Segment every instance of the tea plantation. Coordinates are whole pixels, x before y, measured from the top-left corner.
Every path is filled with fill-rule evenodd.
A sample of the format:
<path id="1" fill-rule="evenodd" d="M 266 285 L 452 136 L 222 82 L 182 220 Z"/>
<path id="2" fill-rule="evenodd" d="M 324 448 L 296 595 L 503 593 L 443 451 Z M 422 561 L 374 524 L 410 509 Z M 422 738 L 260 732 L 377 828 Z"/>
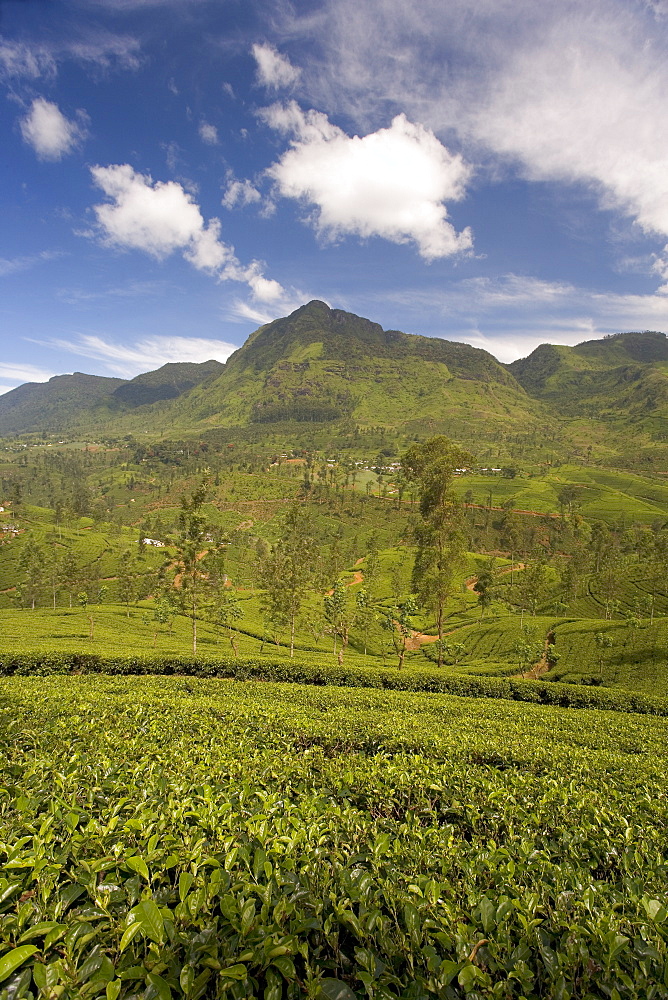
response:
<path id="1" fill-rule="evenodd" d="M 354 1000 L 358 998 L 662 998 L 668 996 L 667 822 L 668 718 L 414 693 L 173 677 L 82 676 L 8 677 L 0 680 L 1 807 L 6 842 L 0 846 L 0 996 L 3 1000 L 101 997 L 105 1000 L 231 998 Z"/>

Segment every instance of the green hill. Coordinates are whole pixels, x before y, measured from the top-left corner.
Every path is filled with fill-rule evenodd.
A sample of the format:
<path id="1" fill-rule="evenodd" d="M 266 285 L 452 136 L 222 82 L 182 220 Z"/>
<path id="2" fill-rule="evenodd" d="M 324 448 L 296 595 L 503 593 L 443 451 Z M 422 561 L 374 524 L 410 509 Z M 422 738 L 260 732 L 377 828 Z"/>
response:
<path id="1" fill-rule="evenodd" d="M 202 363 L 169 363 L 154 371 L 141 374 L 131 381 L 79 373 L 57 376 L 44 383 L 27 383 L 0 396 L 0 435 L 48 431 L 59 433 L 80 426 L 98 426 L 130 410 L 162 401 L 174 399 L 196 386 L 218 375 L 225 368 L 220 362 L 212 360 Z"/>
<path id="2" fill-rule="evenodd" d="M 525 358 L 503 366 L 488 352 L 459 343 L 383 329 L 379 324 L 315 300 L 286 316 L 258 328 L 224 366 L 218 362 L 168 364 L 128 381 L 81 375 L 61 376 L 44 385 L 27 384 L 0 398 L 0 435 L 45 431 L 116 438 L 140 433 L 143 440 L 200 437 L 216 447 L 222 438 L 260 442 L 279 451 L 292 448 L 320 449 L 331 455 L 354 439 L 371 453 L 373 436 L 382 435 L 380 446 L 398 454 L 414 436 L 444 433 L 490 464 L 574 462 L 584 460 L 643 471 L 665 471 L 668 465 L 668 342 L 663 332 L 624 333 L 570 347 L 543 344 Z"/>
<path id="3" fill-rule="evenodd" d="M 91 375 L 76 372 L 72 374 L 56 376 L 45 383 L 26 383 L 0 396 L 0 435 L 15 434 L 45 430 L 60 431 L 82 417 L 103 399 L 107 397 L 124 384 L 124 380 Z"/>
<path id="4" fill-rule="evenodd" d="M 203 382 L 216 377 L 223 371 L 225 365 L 215 360 L 199 363 L 167 363 L 157 370 L 142 374 L 116 388 L 112 394 L 112 403 L 118 403 L 124 408 L 132 408 L 152 404 L 159 401 L 174 399 Z"/>
<path id="5" fill-rule="evenodd" d="M 453 421 L 469 429 L 491 425 L 510 429 L 514 420 L 533 423 L 542 415 L 541 407 L 529 399 L 512 374 L 488 353 L 465 344 L 384 330 L 380 325 L 341 310 L 330 309 L 324 302 L 312 301 L 289 316 L 259 328 L 229 360 L 219 378 L 192 391 L 172 407 L 173 421 L 180 426 L 193 421 L 204 426 L 248 426 L 253 424 L 354 422 L 362 426 L 383 426 L 397 430 L 422 425 L 426 417 L 433 423 Z"/>
<path id="6" fill-rule="evenodd" d="M 559 405 L 561 413 L 571 415 L 647 415 L 659 411 L 668 404 L 668 340 L 663 333 L 646 332 L 620 334 L 570 347 L 545 344 L 539 346 L 527 358 L 519 359 L 507 366 L 529 395 Z"/>

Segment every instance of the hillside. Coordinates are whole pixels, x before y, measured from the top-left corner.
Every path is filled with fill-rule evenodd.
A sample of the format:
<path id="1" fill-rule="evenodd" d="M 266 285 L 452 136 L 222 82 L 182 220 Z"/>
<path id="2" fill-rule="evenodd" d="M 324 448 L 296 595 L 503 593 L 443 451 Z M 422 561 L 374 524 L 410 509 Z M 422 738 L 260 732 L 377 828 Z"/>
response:
<path id="1" fill-rule="evenodd" d="M 123 385 L 125 380 L 91 375 L 76 372 L 72 374 L 56 376 L 45 383 L 26 383 L 0 396 L 0 435 L 15 434 L 44 430 L 61 431 L 68 427 Z"/>
<path id="2" fill-rule="evenodd" d="M 201 383 L 216 376 L 225 367 L 219 362 L 212 360 L 202 363 L 169 363 L 154 371 L 142 374 L 131 380 L 104 377 L 76 372 L 70 375 L 55 376 L 46 383 L 27 383 L 14 389 L 0 397 L 0 435 L 48 431 L 59 433 L 81 425 L 88 426 L 101 424 L 128 411 L 160 401 L 174 399 Z"/>
<path id="3" fill-rule="evenodd" d="M 668 404 L 668 339 L 664 333 L 646 332 L 621 334 L 583 343 L 573 347 L 542 344 L 529 355 L 506 366 L 529 395 L 550 402 L 558 402 L 562 412 L 571 415 L 609 413 L 622 416 L 626 411 L 650 413 Z"/>
<path id="4" fill-rule="evenodd" d="M 382 426 L 396 430 L 420 429 L 426 418 L 432 428 L 447 423 L 452 433 L 492 426 L 509 429 L 516 418 L 531 423 L 541 417 L 543 408 L 531 401 L 514 376 L 488 353 L 465 344 L 385 330 L 378 324 L 314 300 L 286 317 L 259 328 L 228 361 L 219 379 L 193 391 L 173 406 L 173 420 L 180 426 L 193 421 L 205 426 L 227 426 L 274 425 L 288 421 L 305 424 L 353 421 L 360 426 Z"/>
<path id="5" fill-rule="evenodd" d="M 125 408 L 133 408 L 151 404 L 164 400 L 174 399 L 203 382 L 219 375 L 224 370 L 224 365 L 216 360 L 210 360 L 200 364 L 194 363 L 167 363 L 157 370 L 141 374 L 119 386 L 112 393 L 112 403 L 116 403 Z"/>
<path id="6" fill-rule="evenodd" d="M 114 437 L 140 433 L 154 438 L 208 436 L 263 442 L 280 450 L 294 446 L 335 451 L 353 435 L 383 434 L 397 454 L 414 435 L 444 433 L 478 454 L 506 463 L 529 460 L 540 463 L 590 457 L 616 467 L 666 470 L 668 451 L 668 340 L 662 332 L 623 333 L 571 347 L 542 344 L 527 357 L 504 366 L 487 352 L 462 343 L 383 329 L 379 324 L 314 300 L 287 316 L 258 328 L 224 366 L 218 362 L 168 364 L 128 381 L 83 375 L 61 376 L 44 385 L 28 384 L 0 397 L 0 435 L 45 431 Z"/>

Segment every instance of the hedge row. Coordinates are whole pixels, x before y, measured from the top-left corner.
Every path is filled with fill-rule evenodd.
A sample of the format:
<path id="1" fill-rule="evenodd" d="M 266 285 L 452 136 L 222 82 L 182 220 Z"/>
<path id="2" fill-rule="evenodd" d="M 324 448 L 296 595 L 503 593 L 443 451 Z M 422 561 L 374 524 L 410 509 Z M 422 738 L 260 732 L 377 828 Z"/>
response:
<path id="1" fill-rule="evenodd" d="M 449 694 L 469 698 L 495 698 L 574 708 L 599 709 L 668 716 L 668 699 L 617 689 L 606 689 L 548 682 L 527 681 L 509 678 L 455 675 L 432 669 L 410 668 L 400 671 L 396 668 L 352 667 L 248 658 L 211 660 L 169 656 L 112 656 L 78 652 L 73 654 L 55 653 L 0 654 L 0 676 L 99 673 L 111 675 L 178 675 L 305 684 L 376 688 Z"/>

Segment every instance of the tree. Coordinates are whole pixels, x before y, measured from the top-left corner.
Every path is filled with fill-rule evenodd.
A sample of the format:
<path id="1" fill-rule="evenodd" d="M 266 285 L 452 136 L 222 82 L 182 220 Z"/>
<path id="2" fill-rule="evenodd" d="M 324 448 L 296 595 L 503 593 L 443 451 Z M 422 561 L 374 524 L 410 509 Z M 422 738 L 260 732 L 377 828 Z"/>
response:
<path id="1" fill-rule="evenodd" d="M 129 619 L 129 605 L 135 601 L 137 592 L 135 576 L 132 571 L 131 558 L 131 553 L 127 550 L 120 561 L 117 582 L 117 587 L 119 599 L 126 607 L 126 614 Z"/>
<path id="2" fill-rule="evenodd" d="M 334 652 L 337 657 L 338 662 L 342 667 L 345 651 L 349 642 L 350 631 L 355 626 L 358 616 L 358 604 L 350 600 L 349 589 L 342 580 L 337 580 L 331 593 L 324 597 L 324 612 L 327 623 L 327 632 L 334 637 Z M 340 645 L 337 653 L 336 644 L 337 636 L 340 640 Z"/>
<path id="3" fill-rule="evenodd" d="M 421 444 L 412 446 L 403 457 L 402 465 L 407 481 L 417 483 L 419 490 L 419 508 L 422 522 L 416 528 L 417 551 L 412 576 L 413 589 L 420 604 L 434 613 L 438 632 L 438 666 L 444 665 L 442 645 L 446 604 L 452 592 L 454 581 L 462 566 L 465 549 L 465 534 L 461 505 L 452 492 L 451 485 L 456 468 L 470 464 L 472 457 L 443 436 L 439 435 Z"/>
<path id="4" fill-rule="evenodd" d="M 614 646 L 614 638 L 609 633 L 599 632 L 594 635 L 594 641 L 598 649 L 599 667 L 599 671 L 602 678 L 603 675 L 603 664 L 605 652 Z"/>
<path id="5" fill-rule="evenodd" d="M 71 550 L 67 550 L 61 562 L 60 571 L 60 580 L 63 586 L 67 589 L 69 597 L 69 606 L 72 607 L 73 592 L 80 583 L 80 572 L 75 555 Z"/>
<path id="6" fill-rule="evenodd" d="M 290 508 L 284 520 L 281 536 L 265 560 L 261 576 L 261 584 L 264 590 L 262 604 L 266 619 L 276 627 L 287 625 L 290 631 L 290 656 L 293 657 L 296 625 L 305 596 L 314 578 L 315 552 L 314 529 L 309 511 L 301 504 L 297 503 Z"/>
<path id="7" fill-rule="evenodd" d="M 207 532 L 206 522 L 202 509 L 208 494 L 209 478 L 206 474 L 190 497 L 182 496 L 179 518 L 179 532 L 176 544 L 176 561 L 177 575 L 184 604 L 188 607 L 192 628 L 192 652 L 196 655 L 197 645 L 197 620 L 200 595 L 203 585 L 203 578 L 199 563 L 205 547 Z"/>
<path id="8" fill-rule="evenodd" d="M 33 610 L 41 593 L 44 575 L 45 554 L 43 549 L 29 539 L 24 545 L 19 559 L 18 566 L 19 571 L 22 575 L 17 589 L 22 601 L 30 604 Z"/>
<path id="9" fill-rule="evenodd" d="M 89 594 L 85 591 L 78 592 L 77 599 L 79 604 L 83 611 L 86 612 L 89 604 Z M 94 637 L 94 619 L 92 615 L 88 615 L 89 625 L 89 637 L 92 641 Z"/>
<path id="10" fill-rule="evenodd" d="M 539 607 L 544 603 L 547 595 L 547 567 L 543 560 L 538 559 L 527 565 L 520 575 L 520 579 L 516 587 L 517 599 L 522 609 L 529 611 L 535 616 Z"/>
<path id="11" fill-rule="evenodd" d="M 517 658 L 519 670 L 524 675 L 530 665 L 540 660 L 543 653 L 543 647 L 541 643 L 532 636 L 528 628 L 526 626 L 522 628 L 522 636 L 513 644 L 512 651 Z"/>
<path id="12" fill-rule="evenodd" d="M 478 594 L 478 604 L 480 608 L 480 617 L 482 618 L 485 612 L 491 605 L 494 598 L 496 583 L 495 560 L 492 556 L 485 564 L 480 572 L 472 589 Z"/>
<path id="13" fill-rule="evenodd" d="M 457 665 L 466 654 L 466 646 L 462 643 L 453 642 L 446 637 L 440 644 L 442 647 L 443 654 L 450 664 Z M 437 648 L 439 644 L 437 640 Z"/>
<path id="14" fill-rule="evenodd" d="M 382 609 L 381 627 L 389 633 L 392 644 L 398 659 L 398 668 L 402 669 L 409 640 L 413 633 L 413 626 L 410 618 L 418 613 L 414 598 L 410 597 L 388 609 Z"/>
<path id="15" fill-rule="evenodd" d="M 238 654 L 238 641 L 239 635 L 236 629 L 236 624 L 243 614 L 238 597 L 231 588 L 224 588 L 218 592 L 215 611 L 215 616 L 218 623 L 224 630 L 232 648 L 235 659 Z"/>

